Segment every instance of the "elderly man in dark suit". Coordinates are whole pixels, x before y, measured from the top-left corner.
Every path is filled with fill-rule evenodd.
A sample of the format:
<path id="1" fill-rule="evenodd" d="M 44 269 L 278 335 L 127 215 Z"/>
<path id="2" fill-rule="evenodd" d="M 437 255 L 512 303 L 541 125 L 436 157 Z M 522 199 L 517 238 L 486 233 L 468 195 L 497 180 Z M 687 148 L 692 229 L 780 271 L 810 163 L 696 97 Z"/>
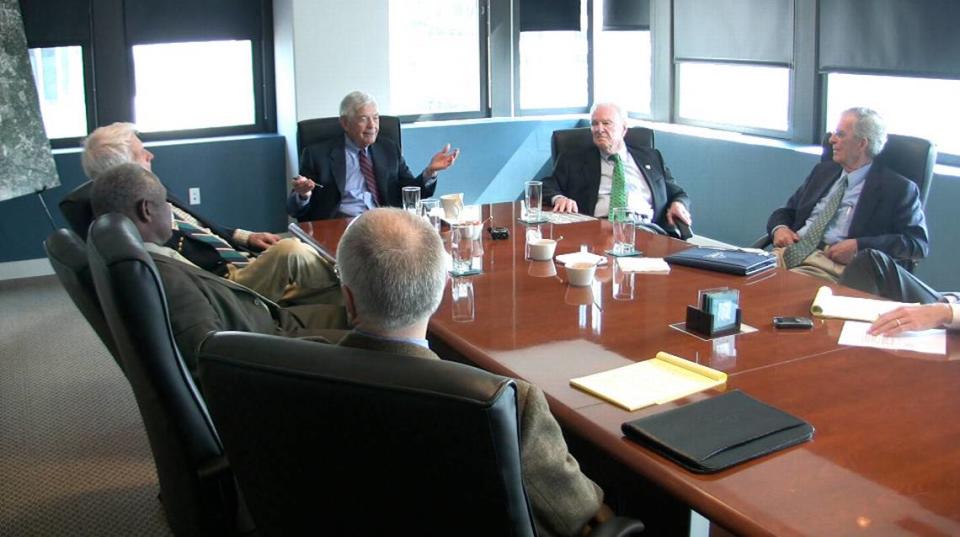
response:
<path id="1" fill-rule="evenodd" d="M 543 179 L 543 197 L 553 204 L 553 211 L 574 212 L 600 217 L 608 216 L 611 208 L 623 207 L 640 214 L 645 222 L 652 222 L 666 229 L 674 226 L 675 218 L 691 225 L 688 196 L 674 180 L 659 151 L 649 148 L 626 146 L 624 140 L 627 130 L 624 114 L 618 105 L 611 103 L 597 103 L 591 113 L 591 128 L 595 147 L 577 154 L 561 154 L 552 175 Z"/>
<path id="2" fill-rule="evenodd" d="M 873 161 L 886 142 L 886 130 L 882 119 L 875 111 L 865 108 L 851 108 L 844 112 L 830 140 L 833 148 L 833 161 L 818 164 L 784 206 L 770 216 L 767 227 L 782 267 L 836 282 L 858 251 L 867 248 L 878 250 L 898 259 L 920 259 L 928 254 L 928 237 L 917 184 Z"/>
<path id="3" fill-rule="evenodd" d="M 419 218 L 399 209 L 376 209 L 363 214 L 348 227 L 339 244 L 337 255 L 346 307 L 355 329 L 338 344 L 351 347 L 376 350 L 428 359 L 440 359 L 428 347 L 426 335 L 428 321 L 441 302 L 447 278 L 446 260 L 442 240 L 432 227 Z M 550 411 L 542 390 L 528 383 L 517 380 L 523 480 L 530 499 L 539 535 L 578 536 L 592 520 L 608 517 L 609 509 L 602 505 L 603 492 L 580 469 L 577 462 L 568 451 L 560 429 Z"/>
<path id="4" fill-rule="evenodd" d="M 340 122 L 345 132 L 345 137 L 310 145 L 304 149 L 300 159 L 300 174 L 293 182 L 293 188 L 287 199 L 287 213 L 299 220 L 315 220 L 357 215 L 374 207 L 401 206 L 401 188 L 407 186 L 420 186 L 422 198 L 431 196 L 435 190 L 438 172 L 446 169 L 454 163 L 459 153 L 459 149 L 451 150 L 449 144 L 433 156 L 425 170 L 415 178 L 406 164 L 396 143 L 386 139 L 378 140 L 379 128 L 379 115 L 377 103 L 371 95 L 358 91 L 346 95 L 340 104 Z"/>

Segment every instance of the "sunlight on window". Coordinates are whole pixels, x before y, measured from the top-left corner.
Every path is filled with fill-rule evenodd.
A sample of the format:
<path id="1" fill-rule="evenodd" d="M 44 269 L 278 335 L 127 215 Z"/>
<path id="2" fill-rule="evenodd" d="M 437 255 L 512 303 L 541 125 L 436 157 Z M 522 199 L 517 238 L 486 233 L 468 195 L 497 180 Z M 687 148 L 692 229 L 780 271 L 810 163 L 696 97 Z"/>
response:
<path id="1" fill-rule="evenodd" d="M 877 110 L 886 121 L 888 132 L 916 136 L 934 141 L 937 145 L 938 152 L 960 156 L 960 131 L 956 128 L 960 121 L 960 108 L 957 104 L 957 99 L 960 94 L 960 81 L 937 79 L 832 73 L 827 76 L 827 109 L 826 124 L 831 132 L 843 110 L 853 107 L 864 106 Z"/>
<path id="2" fill-rule="evenodd" d="M 41 112 L 48 139 L 79 137 L 87 134 L 87 124 L 82 52 L 82 46 L 59 47 L 30 49 L 29 56 L 38 93 Z"/>
<path id="3" fill-rule="evenodd" d="M 391 113 L 397 115 L 480 111 L 480 89 L 479 9 L 477 0 L 421 0 L 415 3 L 408 0 L 389 0 L 390 93 Z"/>
<path id="4" fill-rule="evenodd" d="M 704 63 L 700 62 L 680 62 L 678 66 L 678 85 L 679 107 L 678 114 L 680 118 L 713 124 L 784 131 L 788 130 L 790 72 L 788 68 L 751 65 Z"/>
<path id="5" fill-rule="evenodd" d="M 558 31 L 546 32 L 521 32 L 520 37 L 520 105 L 522 109 L 568 108 L 586 107 L 588 103 L 587 78 L 587 47 L 586 32 Z"/>
<path id="6" fill-rule="evenodd" d="M 135 86 L 135 116 L 140 131 L 149 132 L 243 125 L 253 125 L 255 121 L 252 45 L 250 40 L 152 44 L 133 46 Z"/>
<path id="7" fill-rule="evenodd" d="M 616 102 L 628 111 L 646 114 L 650 114 L 651 88 L 651 43 L 649 31 L 604 31 L 600 30 L 595 32 L 595 102 Z"/>

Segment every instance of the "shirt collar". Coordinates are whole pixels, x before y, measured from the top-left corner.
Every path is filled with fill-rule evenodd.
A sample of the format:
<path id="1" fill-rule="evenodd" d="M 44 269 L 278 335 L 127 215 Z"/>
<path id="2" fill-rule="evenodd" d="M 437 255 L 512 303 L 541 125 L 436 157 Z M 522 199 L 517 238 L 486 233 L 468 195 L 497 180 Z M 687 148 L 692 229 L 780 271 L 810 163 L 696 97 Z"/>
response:
<path id="1" fill-rule="evenodd" d="M 357 154 L 361 149 L 350 137 L 344 134 L 345 144 L 345 149 L 349 152 L 353 154 Z M 367 151 L 370 149 L 368 147 Z"/>
<path id="2" fill-rule="evenodd" d="M 625 162 L 628 154 L 626 143 L 625 142 L 621 144 L 620 149 L 615 154 L 619 155 L 621 160 Z M 602 150 L 600 150 L 601 155 L 604 160 L 610 160 L 613 154 L 609 154 Z"/>
<path id="3" fill-rule="evenodd" d="M 865 178 L 872 166 L 873 162 L 872 161 L 857 169 L 850 172 L 845 172 L 848 178 L 847 183 L 847 189 L 863 182 Z"/>
<path id="4" fill-rule="evenodd" d="M 354 329 L 354 332 L 369 338 L 395 342 L 415 344 L 424 348 L 429 349 L 429 344 L 426 338 L 416 338 L 394 337 L 374 334 L 357 329 Z"/>

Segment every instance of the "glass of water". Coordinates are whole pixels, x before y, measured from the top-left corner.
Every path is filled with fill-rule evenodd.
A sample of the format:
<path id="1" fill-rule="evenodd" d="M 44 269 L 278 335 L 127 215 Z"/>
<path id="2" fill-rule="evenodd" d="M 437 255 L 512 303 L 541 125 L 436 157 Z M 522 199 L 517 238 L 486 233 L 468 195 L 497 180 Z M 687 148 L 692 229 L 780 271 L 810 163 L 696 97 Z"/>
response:
<path id="1" fill-rule="evenodd" d="M 627 256 L 635 253 L 635 246 L 637 217 L 636 213 L 626 208 L 615 208 L 610 211 L 609 219 L 612 225 L 614 242 L 613 255 Z"/>
<path id="2" fill-rule="evenodd" d="M 474 250 L 476 242 L 474 236 L 474 225 L 467 223 L 454 223 L 451 227 L 450 239 L 451 253 L 453 264 L 452 270 L 453 274 L 466 274 L 471 271 L 474 254 Z"/>
<path id="3" fill-rule="evenodd" d="M 420 214 L 420 201 L 421 191 L 420 187 L 412 186 L 407 186 L 402 188 L 402 203 L 403 209 L 418 215 Z"/>
<path id="4" fill-rule="evenodd" d="M 440 231 L 442 217 L 444 213 L 439 199 L 430 198 L 421 200 L 420 204 L 422 217 L 430 223 L 436 231 Z"/>
<path id="5" fill-rule="evenodd" d="M 542 195 L 542 181 L 525 181 L 524 200 L 524 204 L 525 214 L 520 215 L 525 222 L 539 222 L 541 219 Z"/>

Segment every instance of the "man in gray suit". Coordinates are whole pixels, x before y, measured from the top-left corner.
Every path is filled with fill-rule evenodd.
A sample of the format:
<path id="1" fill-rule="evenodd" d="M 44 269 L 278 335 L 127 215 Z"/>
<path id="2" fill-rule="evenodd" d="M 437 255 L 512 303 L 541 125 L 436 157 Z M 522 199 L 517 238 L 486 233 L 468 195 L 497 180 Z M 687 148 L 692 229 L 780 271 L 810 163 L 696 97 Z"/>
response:
<path id="1" fill-rule="evenodd" d="M 362 213 L 346 230 L 339 245 L 337 255 L 345 306 L 355 329 L 341 341 L 340 345 L 432 359 L 440 359 L 428 347 L 426 336 L 428 320 L 441 302 L 447 278 L 443 242 L 434 229 L 422 220 L 402 210 L 381 208 Z M 611 511 L 602 504 L 603 491 L 581 472 L 577 462 L 568 451 L 559 426 L 550 411 L 542 391 L 531 384 L 517 380 L 523 479 L 531 502 L 538 531 L 541 535 L 577 536 L 592 522 L 608 517 Z"/>
<path id="2" fill-rule="evenodd" d="M 210 331 L 231 330 L 300 337 L 317 336 L 334 341 L 342 336 L 347 325 L 343 306 L 319 304 L 283 308 L 251 289 L 198 267 L 174 249 L 164 246 L 173 232 L 173 219 L 165 188 L 153 173 L 136 164 L 126 163 L 107 170 L 94 181 L 91 193 L 91 205 L 96 216 L 112 212 L 122 214 L 130 218 L 139 230 L 146 250 L 151 254 L 163 283 L 174 337 L 186 364 L 192 373 L 196 371 L 196 348 Z"/>

